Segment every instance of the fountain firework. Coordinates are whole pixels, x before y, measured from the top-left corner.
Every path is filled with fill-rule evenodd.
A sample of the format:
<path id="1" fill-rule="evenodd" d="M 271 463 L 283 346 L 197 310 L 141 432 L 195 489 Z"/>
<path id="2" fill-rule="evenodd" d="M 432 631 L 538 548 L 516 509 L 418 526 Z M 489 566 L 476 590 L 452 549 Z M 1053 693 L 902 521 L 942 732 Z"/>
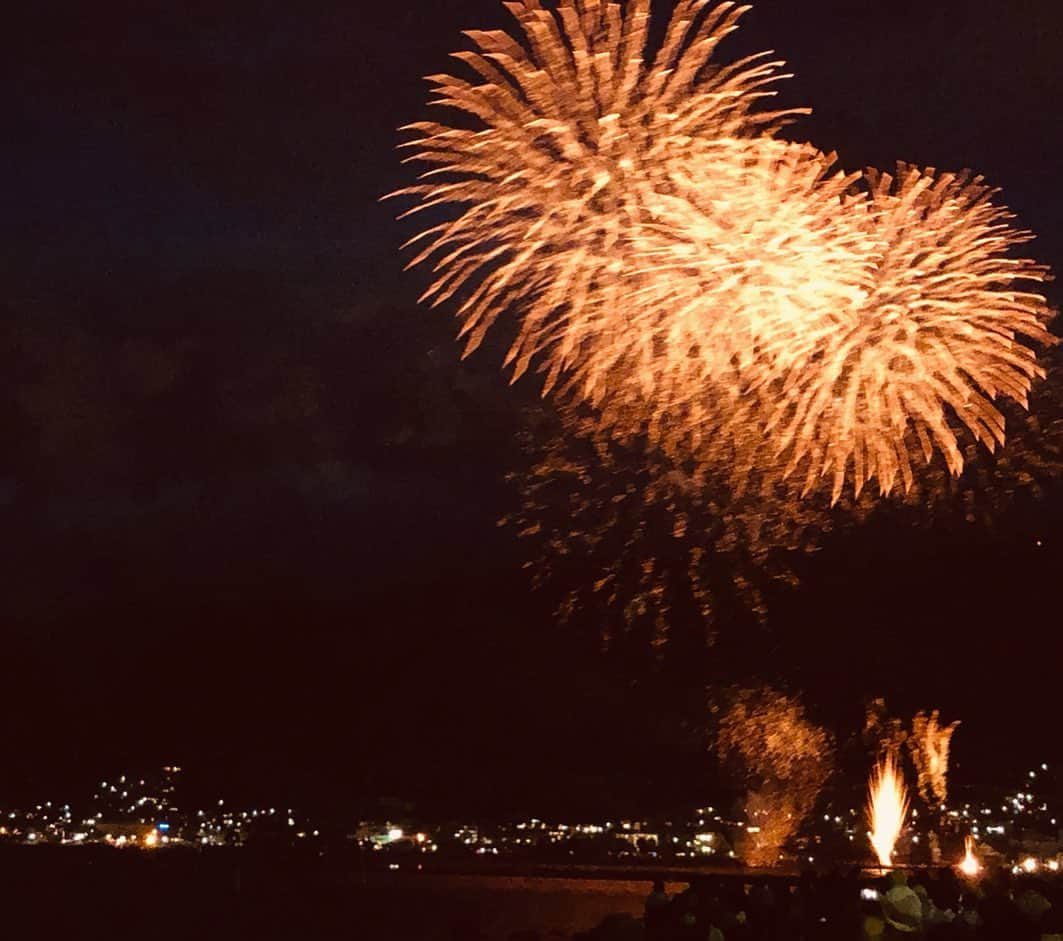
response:
<path id="1" fill-rule="evenodd" d="M 871 827 L 869 838 L 880 865 L 884 868 L 891 867 L 893 850 L 904 824 L 908 809 L 908 799 L 907 790 L 893 754 L 888 754 L 873 769 L 869 783 L 868 819 Z"/>
<path id="2" fill-rule="evenodd" d="M 965 854 L 958 867 L 961 873 L 970 878 L 976 877 L 980 872 L 982 867 L 974 852 L 974 841 L 972 836 L 968 835 L 965 839 Z"/>

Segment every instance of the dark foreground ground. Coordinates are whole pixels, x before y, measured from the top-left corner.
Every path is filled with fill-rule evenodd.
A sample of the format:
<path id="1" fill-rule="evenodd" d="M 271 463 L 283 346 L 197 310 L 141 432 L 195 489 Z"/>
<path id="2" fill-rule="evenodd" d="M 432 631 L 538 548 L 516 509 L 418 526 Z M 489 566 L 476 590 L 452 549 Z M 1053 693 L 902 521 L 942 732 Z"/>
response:
<path id="1" fill-rule="evenodd" d="M 515 932 L 535 930 L 541 939 L 562 939 L 597 925 L 606 914 L 624 912 L 639 916 L 650 884 L 642 880 L 486 875 L 467 876 L 404 872 L 361 872 L 356 869 L 318 865 L 313 861 L 258 857 L 237 851 L 213 854 L 43 848 L 0 852 L 0 897 L 4 911 L 2 938 L 273 939 L 378 939 L 450 941 L 478 938 L 508 940 Z"/>

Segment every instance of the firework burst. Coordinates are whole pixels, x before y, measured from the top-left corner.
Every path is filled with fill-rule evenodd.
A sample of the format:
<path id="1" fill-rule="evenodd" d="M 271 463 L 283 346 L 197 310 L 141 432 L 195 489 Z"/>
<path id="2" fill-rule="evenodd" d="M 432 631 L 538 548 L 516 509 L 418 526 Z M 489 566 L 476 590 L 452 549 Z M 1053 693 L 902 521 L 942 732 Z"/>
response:
<path id="1" fill-rule="evenodd" d="M 753 421 L 760 417 L 777 454 L 788 454 L 788 471 L 804 465 L 807 490 L 826 477 L 836 501 L 848 477 L 858 493 L 871 478 L 888 494 L 899 480 L 906 491 L 914 485 L 914 466 L 941 452 L 952 475 L 958 476 L 964 468 L 963 435 L 993 451 L 1005 441 L 1005 422 L 997 399 L 1009 399 L 1025 408 L 1033 381 L 1044 374 L 1036 361 L 1035 346 L 1052 342 L 1046 327 L 1051 312 L 1043 295 L 1020 289 L 1023 283 L 1043 280 L 1048 272 L 1031 261 L 1012 257 L 1009 250 L 1030 236 L 1011 227 L 1011 214 L 991 201 L 995 192 L 978 178 L 901 166 L 896 174 L 868 173 L 869 201 L 857 209 L 866 219 L 866 239 L 873 255 L 862 303 L 830 309 L 818 325 L 807 322 L 791 335 L 791 360 L 783 371 L 766 370 L 762 395 L 749 396 L 759 414 L 744 413 Z"/>
<path id="2" fill-rule="evenodd" d="M 730 197 L 745 200 L 778 160 L 793 162 L 806 155 L 769 141 L 750 143 L 758 135 L 769 135 L 798 111 L 759 111 L 783 65 L 763 53 L 723 67 L 709 61 L 747 8 L 704 0 L 681 0 L 668 23 L 662 47 L 650 53 L 650 0 L 632 0 L 625 6 L 600 0 L 562 0 L 552 12 L 533 0 L 505 4 L 519 24 L 522 42 L 501 31 L 466 32 L 479 50 L 454 54 L 481 79 L 477 83 L 447 75 L 431 76 L 437 103 L 474 116 L 475 131 L 437 122 L 414 123 L 411 161 L 430 165 L 418 184 L 400 192 L 421 199 L 410 214 L 443 204 L 456 210 L 456 218 L 425 230 L 408 243 L 421 249 L 409 265 L 432 263 L 434 280 L 422 299 L 437 305 L 456 296 L 467 353 L 475 349 L 504 309 L 518 314 L 521 326 L 508 358 L 516 379 L 536 362 L 547 374 L 548 387 L 562 382 L 599 401 L 619 374 L 626 380 L 653 377 L 667 331 L 646 319 L 654 306 L 626 298 L 649 280 L 638 273 L 648 234 L 669 224 L 668 213 L 696 189 L 724 207 Z"/>
<path id="3" fill-rule="evenodd" d="M 518 326 L 507 360 L 515 379 L 532 368 L 544 373 L 544 390 L 594 409 L 600 429 L 623 438 L 642 437 L 671 461 L 722 473 L 742 492 L 745 477 L 774 477 L 802 496 L 821 491 L 835 504 L 849 483 L 854 499 L 874 480 L 881 494 L 915 488 L 919 468 L 940 455 L 949 474 L 962 473 L 967 442 L 993 450 L 1005 442 L 1004 399 L 1024 407 L 1040 371 L 1035 349 L 1048 342 L 1049 304 L 1031 286 L 1047 277 L 1046 269 L 1013 253 L 1028 237 L 979 177 L 900 166 L 896 173 L 845 174 L 813 146 L 782 141 L 776 134 L 799 110 L 766 110 L 782 64 L 765 54 L 723 65 L 717 49 L 748 8 L 709 0 L 678 0 L 659 47 L 650 40 L 650 1 L 560 0 L 549 9 L 536 0 L 506 2 L 520 31 L 469 31 L 476 50 L 454 54 L 476 78 L 433 75 L 434 104 L 464 113 L 474 127 L 434 120 L 413 124 L 408 161 L 428 166 L 416 184 L 397 193 L 419 200 L 409 215 L 444 207 L 450 217 L 414 236 L 412 265 L 431 265 L 433 278 L 423 300 L 455 305 L 468 354 L 505 312 Z"/>

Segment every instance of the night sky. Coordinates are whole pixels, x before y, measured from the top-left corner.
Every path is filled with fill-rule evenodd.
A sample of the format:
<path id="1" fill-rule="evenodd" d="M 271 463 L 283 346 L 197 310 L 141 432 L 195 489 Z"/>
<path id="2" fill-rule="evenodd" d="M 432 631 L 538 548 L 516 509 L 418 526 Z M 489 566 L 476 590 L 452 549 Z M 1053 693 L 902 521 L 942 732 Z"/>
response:
<path id="1" fill-rule="evenodd" d="M 638 808 L 695 796 L 711 777 L 691 707 L 703 693 L 691 678 L 631 673 L 553 623 L 547 601 L 528 591 L 521 546 L 495 524 L 515 500 L 504 476 L 522 461 L 514 440 L 534 387 L 509 387 L 492 348 L 461 364 L 448 314 L 416 307 L 424 275 L 403 273 L 399 245 L 413 233 L 379 197 L 411 180 L 394 152 L 398 126 L 424 117 L 425 75 L 444 70 L 463 29 L 504 26 L 508 16 L 497 1 L 230 3 L 20 4 L 0 36 L 4 142 L 0 152 L 0 381 L 3 658 L 0 800 L 78 796 L 95 776 L 176 760 L 202 792 L 292 799 L 323 808 L 359 807 L 378 795 L 403 796 L 434 812 Z M 1061 658 L 1059 600 L 1063 502 L 1055 494 L 1013 513 L 992 533 L 877 528 L 830 544 L 810 563 L 804 588 L 781 601 L 767 632 L 774 667 L 837 730 L 860 723 L 862 697 L 886 693 L 898 708 L 937 707 L 965 721 L 954 741 L 958 780 L 996 780 L 1032 761 L 1063 759 L 1054 730 Z M 796 73 L 782 98 L 816 108 L 789 133 L 837 153 L 847 169 L 907 162 L 982 172 L 1038 238 L 1032 253 L 1063 271 L 1063 68 L 1063 7 L 1053 0 L 868 2 L 763 0 L 726 50 L 729 55 L 774 48 Z"/>

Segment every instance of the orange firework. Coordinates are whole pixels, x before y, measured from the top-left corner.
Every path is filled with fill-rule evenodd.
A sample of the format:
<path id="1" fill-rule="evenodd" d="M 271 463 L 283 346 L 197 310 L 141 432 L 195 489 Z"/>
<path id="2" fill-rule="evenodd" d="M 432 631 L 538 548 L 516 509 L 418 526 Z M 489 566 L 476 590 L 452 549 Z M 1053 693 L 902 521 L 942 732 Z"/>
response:
<path id="1" fill-rule="evenodd" d="M 785 844 L 795 835 L 815 804 L 817 797 L 833 768 L 833 743 L 830 735 L 807 717 L 800 701 L 769 687 L 736 691 L 732 701 L 721 718 L 715 749 L 721 758 L 737 757 L 749 785 L 746 801 L 748 828 L 739 848 L 745 863 L 755 866 L 775 865 Z"/>
<path id="2" fill-rule="evenodd" d="M 858 178 L 833 171 L 833 158 L 806 144 L 794 144 L 762 136 L 748 140 L 717 140 L 706 157 L 718 177 L 727 169 L 726 187 L 706 187 L 702 167 L 677 167 L 672 174 L 672 193 L 658 197 L 654 222 L 637 230 L 632 276 L 622 286 L 653 351 L 642 358 L 648 364 L 625 389 L 625 371 L 613 369 L 610 392 L 644 393 L 653 417 L 645 426 L 667 428 L 659 436 L 680 441 L 701 439 L 767 378 L 784 373 L 804 358 L 802 338 L 814 336 L 829 318 L 860 307 L 866 295 L 864 283 L 874 258 L 857 212 L 842 212 L 846 201 L 855 206 L 860 198 L 848 194 Z"/>
<path id="3" fill-rule="evenodd" d="M 1031 384 L 1043 373 L 1036 360 L 1034 345 L 1052 342 L 1046 328 L 1051 313 L 1043 295 L 1021 290 L 1023 282 L 1044 280 L 1048 272 L 1030 261 L 1009 256 L 1009 249 L 1030 237 L 1010 227 L 1011 214 L 992 202 L 994 192 L 978 178 L 901 166 L 896 175 L 869 173 L 870 203 L 859 205 L 875 260 L 869 269 L 862 303 L 832 309 L 819 325 L 804 324 L 792 340 L 801 351 L 797 365 L 767 380 L 768 395 L 757 402 L 766 409 L 774 449 L 790 455 L 790 467 L 805 466 L 808 488 L 821 476 L 830 480 L 834 500 L 850 477 L 857 493 L 872 478 L 886 494 L 900 481 L 906 491 L 914 482 L 913 464 L 940 452 L 956 477 L 965 466 L 960 444 L 963 433 L 992 450 L 1005 442 L 1005 422 L 996 400 L 1006 398 L 1026 407 Z"/>
<path id="4" fill-rule="evenodd" d="M 938 711 L 934 710 L 929 717 L 922 710 L 912 719 L 912 735 L 907 739 L 910 753 L 917 772 L 919 794 L 928 805 L 936 804 L 943 805 L 947 799 L 947 779 L 951 738 L 960 723 L 956 721 L 946 726 L 940 724 Z"/>
<path id="5" fill-rule="evenodd" d="M 963 874 L 970 878 L 974 878 L 980 873 L 982 868 L 974 852 L 974 840 L 972 836 L 968 835 L 965 839 L 965 853 L 963 858 L 958 867 Z"/>
<path id="6" fill-rule="evenodd" d="M 847 524 L 845 519 L 831 519 L 823 500 L 797 500 L 784 484 L 745 481 L 743 492 L 732 486 L 726 466 L 676 460 L 641 437 L 626 438 L 606 430 L 587 410 L 538 408 L 529 418 L 530 429 L 523 437 L 527 463 L 509 477 L 520 495 L 519 507 L 501 521 L 524 541 L 534 585 L 555 598 L 558 620 L 599 632 L 604 645 L 649 643 L 661 656 L 671 640 L 714 642 L 719 608 L 739 608 L 761 619 L 767 615 L 767 587 L 796 583 L 795 556 L 818 547 L 821 532 Z"/>
<path id="7" fill-rule="evenodd" d="M 672 227 L 668 214 L 694 190 L 719 203 L 716 213 L 728 217 L 731 194 L 747 203 L 765 177 L 776 163 L 805 157 L 763 138 L 772 153 L 758 154 L 752 139 L 773 132 L 797 111 L 763 112 L 755 110 L 777 79 L 780 63 L 760 54 L 726 66 L 706 67 L 747 8 L 708 0 L 680 0 L 667 26 L 663 45 L 655 54 L 650 51 L 650 1 L 561 0 L 552 12 L 535 0 L 506 3 L 518 22 L 522 42 L 502 31 L 466 32 L 480 51 L 454 54 L 481 79 L 476 82 L 447 75 L 430 76 L 438 103 L 474 116 L 474 131 L 439 122 L 417 122 L 410 160 L 429 165 L 419 184 L 401 191 L 422 201 L 411 213 L 442 204 L 456 208 L 456 218 L 427 229 L 408 243 L 422 247 L 410 266 L 432 261 L 435 279 L 423 298 L 438 304 L 460 293 L 458 312 L 468 352 L 475 348 L 504 309 L 520 315 L 520 331 L 508 357 L 518 377 L 538 359 L 552 384 L 564 378 L 600 401 L 610 380 L 650 380 L 660 365 L 658 346 L 671 338 L 650 304 L 629 297 L 638 288 L 656 289 L 653 277 L 639 277 L 645 241 L 659 222 Z"/>
<path id="8" fill-rule="evenodd" d="M 855 499 L 872 480 L 882 494 L 914 488 L 919 467 L 939 455 L 954 477 L 964 468 L 963 444 L 973 442 L 992 450 L 1005 442 L 1004 400 L 1025 409 L 1033 382 L 1043 375 L 1035 349 L 1050 342 L 1048 302 L 1030 286 L 1048 277 L 1046 269 L 1012 252 L 1028 239 L 979 177 L 900 166 L 895 174 L 846 175 L 812 145 L 785 142 L 775 135 L 799 110 L 761 111 L 783 64 L 761 54 L 727 65 L 717 61 L 718 47 L 748 8 L 729 2 L 678 0 L 658 51 L 650 40 L 650 0 L 560 0 L 548 10 L 539 0 L 506 2 L 520 31 L 469 31 L 477 50 L 454 54 L 476 78 L 433 75 L 434 103 L 464 113 L 462 121 L 413 123 L 410 161 L 427 166 L 417 184 L 396 193 L 420 200 L 406 215 L 446 206 L 451 216 L 410 239 L 417 252 L 409 265 L 431 265 L 433 278 L 422 300 L 453 303 L 470 353 L 504 312 L 518 323 L 507 359 L 515 377 L 538 368 L 547 391 L 594 408 L 599 426 L 612 434 L 643 436 L 673 461 L 724 469 L 741 491 L 744 477 L 774 478 L 804 496 L 816 491 L 836 503 L 848 484 Z"/>
<path id="9" fill-rule="evenodd" d="M 869 835 L 870 841 L 880 865 L 884 867 L 892 866 L 892 853 L 903 828 L 908 809 L 907 789 L 894 756 L 890 753 L 874 767 L 869 784 L 868 818 L 871 829 Z"/>

